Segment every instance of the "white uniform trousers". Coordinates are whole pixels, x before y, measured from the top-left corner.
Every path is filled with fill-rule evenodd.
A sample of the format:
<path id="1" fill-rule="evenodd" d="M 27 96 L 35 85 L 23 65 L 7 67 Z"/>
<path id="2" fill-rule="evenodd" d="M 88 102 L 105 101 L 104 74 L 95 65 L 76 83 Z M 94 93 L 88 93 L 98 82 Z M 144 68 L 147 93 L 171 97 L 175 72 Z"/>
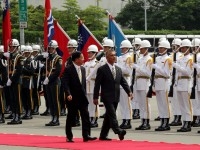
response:
<path id="1" fill-rule="evenodd" d="M 121 114 L 121 118 L 124 119 L 132 119 L 132 112 L 131 101 L 127 94 L 123 88 L 120 88 L 120 99 L 119 103 Z"/>
<path id="2" fill-rule="evenodd" d="M 179 102 L 177 96 L 177 91 L 175 86 L 173 89 L 173 97 L 171 97 L 169 98 L 171 102 L 171 106 L 173 115 L 181 115 L 181 112 Z"/>
<path id="3" fill-rule="evenodd" d="M 192 106 L 189 93 L 187 92 L 189 91 L 177 91 L 177 96 L 180 106 L 180 108 L 182 116 L 182 120 L 185 121 L 192 121 L 193 116 L 192 112 L 193 114 Z"/>
<path id="4" fill-rule="evenodd" d="M 132 101 L 131 102 L 132 109 L 139 109 L 139 106 L 136 98 L 134 97 L 136 96 L 134 96 Z M 134 90 L 133 93 L 133 95 L 135 95 L 136 90 Z"/>
<path id="5" fill-rule="evenodd" d="M 151 113 L 149 100 L 146 96 L 146 91 L 144 90 L 138 90 L 135 92 L 135 96 L 138 101 L 140 112 L 140 118 L 143 119 L 150 119 Z"/>
<path id="6" fill-rule="evenodd" d="M 91 117 L 99 117 L 100 112 L 99 111 L 99 106 L 98 105 L 94 105 L 93 100 L 93 94 L 91 93 L 92 94 L 87 94 L 88 102 L 89 102 L 88 109 L 90 118 Z"/>
<path id="7" fill-rule="evenodd" d="M 158 91 L 156 91 L 156 96 L 158 108 L 159 113 L 159 117 L 162 118 L 170 118 L 170 111 L 168 98 L 168 94 L 167 93 L 169 92 L 162 90 Z"/>
<path id="8" fill-rule="evenodd" d="M 193 115 L 196 116 L 200 116 L 200 91 L 196 91 L 195 96 L 196 96 L 195 99 L 191 99 L 193 108 Z"/>

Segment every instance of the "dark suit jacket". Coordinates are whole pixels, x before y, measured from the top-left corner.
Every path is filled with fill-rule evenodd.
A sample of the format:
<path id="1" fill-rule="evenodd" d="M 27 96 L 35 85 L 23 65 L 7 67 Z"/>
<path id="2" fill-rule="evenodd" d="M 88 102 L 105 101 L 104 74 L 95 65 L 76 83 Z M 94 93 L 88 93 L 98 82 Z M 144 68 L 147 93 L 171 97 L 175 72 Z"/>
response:
<path id="1" fill-rule="evenodd" d="M 95 82 L 94 93 L 93 97 L 94 99 L 98 99 L 99 95 L 99 91 L 101 86 L 101 94 L 102 102 L 108 102 L 106 103 L 113 102 L 119 102 L 120 90 L 120 85 L 122 86 L 127 93 L 128 95 L 131 91 L 128 84 L 122 75 L 122 72 L 120 68 L 116 66 L 115 65 L 116 74 L 116 78 L 114 79 L 110 69 L 108 65 L 109 64 L 105 64 L 98 69 L 96 78 Z"/>
<path id="2" fill-rule="evenodd" d="M 64 88 L 65 94 L 66 92 L 66 97 L 70 95 L 72 95 L 72 101 L 70 101 L 66 100 L 66 103 L 73 103 L 77 105 L 84 105 L 84 106 L 89 104 L 86 95 L 86 75 L 85 68 L 81 66 L 82 78 L 82 84 L 81 84 L 79 79 L 78 74 L 74 65 L 72 64 L 68 66 L 67 66 L 64 71 L 62 77 L 62 83 Z"/>

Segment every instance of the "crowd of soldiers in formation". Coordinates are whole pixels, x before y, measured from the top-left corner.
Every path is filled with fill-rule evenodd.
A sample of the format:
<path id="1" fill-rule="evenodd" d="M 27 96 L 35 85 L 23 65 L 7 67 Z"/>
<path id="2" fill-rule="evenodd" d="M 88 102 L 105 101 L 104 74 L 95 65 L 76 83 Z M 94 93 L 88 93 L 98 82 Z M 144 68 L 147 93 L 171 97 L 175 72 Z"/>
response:
<path id="1" fill-rule="evenodd" d="M 157 50 L 157 54 L 150 55 L 148 51 L 152 46 L 148 40 L 142 40 L 139 38 L 134 38 L 132 43 L 128 40 L 121 41 L 121 56 L 116 57 L 116 65 L 120 67 L 126 80 L 130 86 L 133 92 L 134 97 L 131 101 L 122 87 L 120 90 L 120 99 L 119 104 L 122 122 L 119 128 L 126 129 L 131 129 L 131 119 L 141 119 L 141 125 L 135 128 L 135 130 L 151 130 L 150 122 L 151 116 L 149 100 L 153 92 L 156 97 L 159 117 L 155 119 L 162 123 L 154 131 L 166 131 L 171 129 L 171 126 L 182 126 L 176 132 L 187 132 L 191 131 L 191 127 L 200 127 L 200 54 L 199 56 L 200 39 L 195 38 L 191 41 L 188 39 L 182 39 L 175 38 L 171 43 L 165 38 L 159 39 Z M 40 98 L 41 90 L 44 95 L 46 109 L 40 116 L 51 116 L 51 121 L 45 126 L 56 126 L 60 125 L 59 116 L 66 116 L 65 96 L 60 78 L 62 78 L 61 72 L 63 63 L 66 66 L 72 64 L 71 55 L 77 49 L 78 45 L 76 40 L 70 40 L 67 45 L 69 56 L 66 62 L 62 62 L 62 58 L 57 54 L 56 50 L 58 47 L 57 41 L 53 40 L 49 43 L 47 52 L 42 52 L 39 45 L 26 46 L 20 45 L 17 39 L 12 39 L 9 45 L 9 52 L 4 52 L 3 46 L 0 46 L 0 71 L 1 75 L 0 82 L 1 105 L 0 110 L 0 123 L 5 123 L 5 119 L 12 119 L 6 124 L 22 124 L 22 120 L 32 119 L 34 115 L 39 115 Z M 96 74 L 99 67 L 107 63 L 105 56 L 106 51 L 110 49 L 115 49 L 113 41 L 107 38 L 102 40 L 103 50 L 99 52 L 96 45 L 90 45 L 88 48 L 88 61 L 83 65 L 86 69 L 87 91 L 87 95 L 89 103 L 88 109 L 92 128 L 98 127 L 98 118 L 104 116 L 99 116 L 99 106 L 93 104 L 93 92 Z M 73 126 L 80 126 L 79 115 L 78 113 Z M 174 117 L 170 123 L 170 112 L 172 112 Z M 169 54 L 167 52 L 171 48 L 173 53 Z M 170 104 L 173 111 L 170 111 L 169 106 Z M 3 114 L 9 114 L 6 116 Z"/>

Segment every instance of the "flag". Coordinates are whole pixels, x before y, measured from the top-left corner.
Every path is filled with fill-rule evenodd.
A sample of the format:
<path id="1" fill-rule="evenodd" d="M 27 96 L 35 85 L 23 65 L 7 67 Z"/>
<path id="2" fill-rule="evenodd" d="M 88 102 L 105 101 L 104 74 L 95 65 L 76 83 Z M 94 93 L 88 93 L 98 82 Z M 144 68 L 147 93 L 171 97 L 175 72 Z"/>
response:
<path id="1" fill-rule="evenodd" d="M 8 46 L 11 39 L 11 24 L 10 19 L 9 2 L 8 0 L 3 0 L 2 3 L 3 13 L 2 28 L 2 37 L 4 49 L 5 52 L 8 51 Z"/>
<path id="2" fill-rule="evenodd" d="M 62 70 L 63 70 L 65 66 L 64 66 L 66 61 L 69 56 L 69 54 L 67 48 L 67 44 L 70 39 L 70 37 L 68 35 L 63 29 L 58 22 L 54 19 L 54 29 L 55 33 L 53 37 L 53 40 L 56 40 L 58 44 L 59 48 L 57 50 L 58 55 L 62 56 L 63 61 L 63 65 Z"/>
<path id="3" fill-rule="evenodd" d="M 103 48 L 101 44 L 89 30 L 79 18 L 78 23 L 78 51 L 81 51 L 83 54 L 86 62 L 88 60 L 88 56 L 87 51 L 88 47 L 93 44 L 97 46 L 98 48 L 98 50 L 104 49 Z"/>
<path id="4" fill-rule="evenodd" d="M 46 49 L 49 43 L 52 39 L 54 34 L 54 26 L 52 12 L 51 7 L 50 0 L 45 0 L 45 10 L 44 25 L 44 48 Z"/>
<path id="5" fill-rule="evenodd" d="M 115 21 L 113 17 L 109 14 L 109 23 L 108 34 L 108 38 L 113 40 L 115 47 L 117 55 L 118 56 L 122 55 L 121 54 L 120 45 L 122 41 L 127 39 L 124 34 Z"/>

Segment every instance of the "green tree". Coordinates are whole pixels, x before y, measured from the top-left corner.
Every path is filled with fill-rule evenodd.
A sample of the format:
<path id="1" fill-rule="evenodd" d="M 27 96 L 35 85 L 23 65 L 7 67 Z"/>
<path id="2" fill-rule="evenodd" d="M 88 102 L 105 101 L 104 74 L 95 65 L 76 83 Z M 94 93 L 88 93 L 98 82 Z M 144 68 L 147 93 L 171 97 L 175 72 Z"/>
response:
<path id="1" fill-rule="evenodd" d="M 103 19 L 106 17 L 105 10 L 100 8 L 101 7 L 94 6 L 90 6 L 88 7 L 84 10 L 82 12 L 80 18 L 81 16 L 81 20 L 82 18 L 84 22 L 89 29 L 94 31 L 95 30 L 104 30 L 106 25 L 105 21 Z"/>

